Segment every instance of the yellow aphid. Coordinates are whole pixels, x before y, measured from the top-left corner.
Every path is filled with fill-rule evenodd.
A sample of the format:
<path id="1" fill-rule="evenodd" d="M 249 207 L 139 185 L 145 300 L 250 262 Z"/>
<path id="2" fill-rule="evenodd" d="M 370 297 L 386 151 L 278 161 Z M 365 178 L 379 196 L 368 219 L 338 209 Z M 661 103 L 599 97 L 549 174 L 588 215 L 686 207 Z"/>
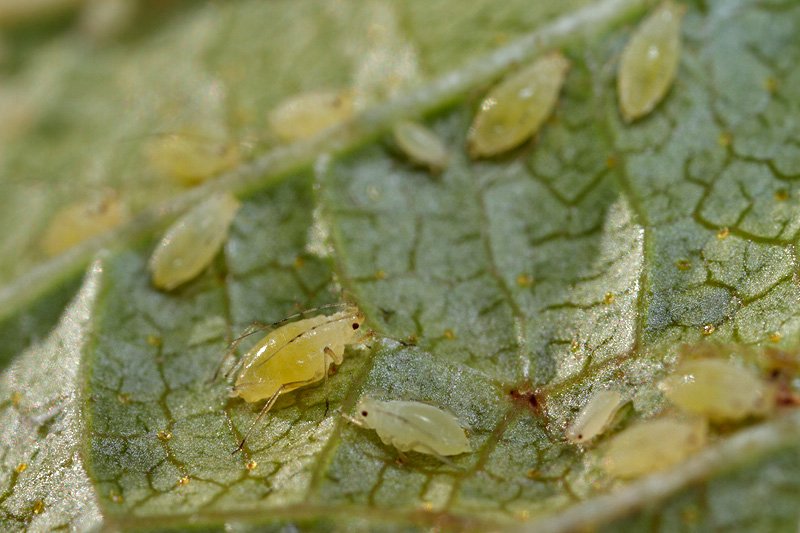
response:
<path id="1" fill-rule="evenodd" d="M 686 7 L 669 0 L 665 0 L 660 7 L 637 27 L 623 51 L 618 72 L 618 95 L 621 111 L 625 120 L 630 122 L 647 114 L 663 99 L 673 82 L 678 67 L 681 43 L 681 23 Z"/>
<path id="2" fill-rule="evenodd" d="M 569 67 L 569 62 L 560 52 L 553 52 L 539 59 L 531 65 L 508 77 L 492 89 L 482 102 L 468 134 L 468 150 L 472 158 L 492 156 L 514 148 L 535 134 L 553 110 Z"/>
<path id="3" fill-rule="evenodd" d="M 599 390 L 592 395 L 567 430 L 566 435 L 567 439 L 574 443 L 585 443 L 602 433 L 608 426 L 624 401 L 619 392 L 607 390 Z"/>
<path id="4" fill-rule="evenodd" d="M 706 426 L 704 421 L 684 421 L 666 418 L 637 423 L 612 438 L 604 457 L 603 466 L 609 474 L 622 478 L 632 478 L 668 468 L 682 461 L 703 447 L 706 441 Z"/>
<path id="5" fill-rule="evenodd" d="M 256 343 L 243 357 L 235 368 L 239 368 L 231 395 L 240 397 L 247 402 L 267 401 L 259 415 L 259 419 L 267 413 L 281 394 L 321 381 L 326 378 L 331 364 L 339 365 L 343 361 L 345 346 L 359 342 L 364 338 L 364 331 L 361 327 L 366 317 L 356 306 L 347 306 L 341 311 L 328 315 L 322 315 L 287 323 L 276 328 Z M 244 445 L 246 435 L 237 450 Z M 240 339 L 251 333 L 247 332 Z"/>
<path id="6" fill-rule="evenodd" d="M 151 166 L 161 174 L 183 185 L 189 186 L 198 184 L 236 166 L 240 160 L 240 154 L 236 145 L 230 142 L 211 139 L 198 135 L 179 133 L 159 135 L 145 146 L 145 154 Z"/>
<path id="7" fill-rule="evenodd" d="M 117 226 L 127 219 L 128 213 L 126 208 L 119 199 L 116 193 L 110 192 L 97 199 L 69 204 L 55 213 L 41 241 L 42 250 L 49 256 L 54 256 L 84 241 L 101 234 Z"/>
<path id="8" fill-rule="evenodd" d="M 415 163 L 426 166 L 432 171 L 437 172 L 445 168 L 449 161 L 449 153 L 443 142 L 433 131 L 418 123 L 407 121 L 401 121 L 393 127 L 393 136 L 398 147 Z"/>
<path id="9" fill-rule="evenodd" d="M 226 240 L 230 225 L 241 204 L 230 193 L 219 193 L 210 197 L 180 217 L 167 231 L 154 250 L 148 264 L 154 286 L 162 289 L 170 290 L 194 278 L 208 266 Z"/>
<path id="10" fill-rule="evenodd" d="M 774 405 L 774 391 L 770 385 L 758 377 L 755 372 L 728 361 L 715 359 L 686 360 L 668 377 L 661 382 L 659 386 L 671 402 L 684 411 L 705 417 L 714 422 L 738 421 L 750 416 L 767 415 Z"/>
<path id="11" fill-rule="evenodd" d="M 357 405 L 355 418 L 351 419 L 357 425 L 375 430 L 383 443 L 394 446 L 402 452 L 413 451 L 438 456 L 451 456 L 471 452 L 471 447 L 464 430 L 453 415 L 436 407 L 416 401 L 380 401 L 364 397 Z"/>
<path id="12" fill-rule="evenodd" d="M 353 95 L 348 91 L 320 91 L 304 93 L 287 99 L 270 112 L 268 119 L 271 128 L 282 140 L 290 142 L 307 139 L 351 117 L 353 113 Z"/>

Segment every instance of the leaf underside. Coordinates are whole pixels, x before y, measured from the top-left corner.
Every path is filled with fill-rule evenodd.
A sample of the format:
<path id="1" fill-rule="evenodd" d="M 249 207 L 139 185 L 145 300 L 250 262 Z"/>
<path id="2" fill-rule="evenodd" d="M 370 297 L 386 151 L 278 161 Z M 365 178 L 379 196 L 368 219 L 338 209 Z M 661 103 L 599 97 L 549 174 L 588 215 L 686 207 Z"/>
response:
<path id="1" fill-rule="evenodd" d="M 65 280 L 35 308 L 18 310 L 8 334 L 15 351 L 0 380 L 0 525 L 5 529 L 69 527 L 139 529 L 198 527 L 341 529 L 491 528 L 720 530 L 789 529 L 797 526 L 800 470 L 797 415 L 779 412 L 776 419 L 715 431 L 697 469 L 658 473 L 651 482 L 676 483 L 669 492 L 622 501 L 625 484 L 605 476 L 601 466 L 603 440 L 585 450 L 565 442 L 564 428 L 595 388 L 614 388 L 633 400 L 636 419 L 651 416 L 666 406 L 655 386 L 684 344 L 710 340 L 797 352 L 800 330 L 796 243 L 800 222 L 800 94 L 800 6 L 790 0 L 691 3 L 684 22 L 681 64 L 674 88 L 650 116 L 629 126 L 622 121 L 616 106 L 615 65 L 631 27 L 614 25 L 590 37 L 575 36 L 564 49 L 573 64 L 555 113 L 533 141 L 501 157 L 472 162 L 464 151 L 466 133 L 490 78 L 438 109 L 424 120 L 451 149 L 450 167 L 437 176 L 411 164 L 386 136 L 358 143 L 345 153 L 325 157 L 246 197 L 223 251 L 203 276 L 168 294 L 152 288 L 145 265 L 157 235 L 100 254 L 54 330 L 34 332 L 70 294 Z M 379 2 L 316 13 L 311 8 L 242 2 L 234 7 L 181 10 L 161 28 L 130 45 L 143 56 L 186 74 L 185 89 L 205 93 L 216 81 L 230 88 L 225 104 L 253 114 L 302 89 L 347 84 L 352 55 L 340 33 L 391 17 L 432 77 L 496 46 L 486 31 L 486 16 L 513 38 L 560 13 L 544 8 L 525 26 L 514 15 L 530 7 L 463 9 L 437 41 L 422 29 L 427 20 L 452 16 L 424 3 L 395 8 Z M 230 454 L 262 406 L 228 398 L 226 383 L 209 380 L 232 338 L 254 320 L 267 322 L 345 298 L 358 303 L 377 335 L 368 345 L 351 347 L 327 385 L 307 387 L 281 397 L 238 454 Z M 353 426 L 341 417 L 363 396 L 425 401 L 453 412 L 467 430 L 474 452 L 453 458 L 453 465 L 413 452 L 403 460 L 373 432 Z M 135 160 L 136 142 L 119 149 L 120 140 L 154 130 L 145 118 L 108 138 L 73 140 L 109 153 L 106 171 L 126 168 L 107 184 L 131 193 L 132 210 L 175 192 L 169 184 L 146 191 L 123 161 Z M 16 143 L 41 146 L 60 121 L 70 124 L 69 96 L 53 97 L 43 125 Z M 8 197 L 32 190 L 22 174 L 34 159 L 22 150 L 3 159 L 3 173 L 15 176 Z M 61 90 L 79 93 L 94 79 L 93 106 L 113 106 L 118 95 L 83 71 Z M 296 43 L 248 77 L 245 66 L 269 47 L 271 38 Z M 29 251 L 1 270 L 7 281 L 43 258 Z M 265 125 L 242 117 L 229 128 L 244 138 Z M 164 54 L 164 38 L 193 50 L 189 60 Z M 755 444 L 734 457 L 724 451 L 752 433 Z M 156 115 L 167 104 L 142 102 L 141 107 Z M 264 36 L 264 19 L 282 32 Z M 270 71 L 286 78 L 267 88 Z M 591 505 L 609 497 L 609 513 Z M 66 159 L 76 145 L 58 144 Z M 32 211 L 30 225 L 47 222 Z M 567 16 L 579 3 L 561 6 Z"/>

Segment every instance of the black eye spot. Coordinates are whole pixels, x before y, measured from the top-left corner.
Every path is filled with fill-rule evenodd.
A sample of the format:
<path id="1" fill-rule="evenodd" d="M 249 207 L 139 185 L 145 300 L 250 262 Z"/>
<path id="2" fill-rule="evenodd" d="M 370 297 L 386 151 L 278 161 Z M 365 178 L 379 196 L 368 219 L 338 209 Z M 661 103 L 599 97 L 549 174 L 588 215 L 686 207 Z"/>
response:
<path id="1" fill-rule="evenodd" d="M 361 415 L 364 417 L 368 416 L 368 412 L 365 410 L 361 412 Z"/>
<path id="2" fill-rule="evenodd" d="M 352 329 L 355 330 L 359 329 L 360 325 L 357 323 L 353 323 L 352 325 Z"/>

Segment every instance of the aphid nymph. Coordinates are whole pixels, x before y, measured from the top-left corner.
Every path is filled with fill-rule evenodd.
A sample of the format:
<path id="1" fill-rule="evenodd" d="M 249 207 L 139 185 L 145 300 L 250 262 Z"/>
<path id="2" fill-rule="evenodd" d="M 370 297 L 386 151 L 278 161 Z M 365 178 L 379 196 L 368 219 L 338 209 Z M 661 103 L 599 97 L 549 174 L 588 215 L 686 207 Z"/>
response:
<path id="1" fill-rule="evenodd" d="M 609 426 L 623 401 L 621 394 L 615 391 L 607 390 L 599 390 L 591 396 L 567 430 L 566 435 L 567 439 L 576 444 L 581 444 L 589 441 L 604 431 Z"/>
<path id="2" fill-rule="evenodd" d="M 454 415 L 436 407 L 422 402 L 396 400 L 382 401 L 364 397 L 356 407 L 355 417 L 347 419 L 359 426 L 374 429 L 383 443 L 393 446 L 402 452 L 413 451 L 436 456 L 440 458 L 470 452 L 471 447 L 464 430 Z"/>
<path id="3" fill-rule="evenodd" d="M 199 275 L 211 262 L 227 239 L 229 228 L 240 206 L 239 201 L 228 192 L 213 195 L 184 214 L 169 228 L 154 250 L 149 260 L 148 267 L 152 274 L 153 284 L 160 289 L 171 290 Z"/>
<path id="4" fill-rule="evenodd" d="M 339 365 L 343 362 L 345 346 L 363 341 L 367 334 L 362 326 L 366 317 L 356 306 L 346 305 L 339 311 L 329 315 L 322 314 L 294 321 L 283 321 L 255 344 L 229 372 L 237 371 L 231 396 L 241 398 L 247 402 L 267 401 L 248 432 L 248 436 L 254 425 L 272 408 L 279 395 L 326 379 L 331 364 Z M 233 343 L 228 353 L 232 353 L 244 337 L 264 329 L 263 324 L 250 328 Z M 246 439 L 246 434 L 236 451 L 242 448 Z"/>

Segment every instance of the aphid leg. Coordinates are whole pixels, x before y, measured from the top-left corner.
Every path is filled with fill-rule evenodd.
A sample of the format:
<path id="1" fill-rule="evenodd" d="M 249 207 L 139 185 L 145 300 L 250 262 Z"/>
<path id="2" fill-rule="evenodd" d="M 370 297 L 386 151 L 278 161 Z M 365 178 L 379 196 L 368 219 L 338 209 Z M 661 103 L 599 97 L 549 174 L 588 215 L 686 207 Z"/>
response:
<path id="1" fill-rule="evenodd" d="M 344 419 L 353 424 L 359 427 L 365 427 L 363 423 L 359 420 L 353 417 L 342 412 L 340 412 L 340 414 Z"/>
<path id="2" fill-rule="evenodd" d="M 272 407 L 286 386 L 283 385 L 271 396 L 262 409 L 256 419 L 252 422 L 239 445 L 232 453 L 233 455 L 242 450 L 247 439 L 256 425 Z"/>
<path id="3" fill-rule="evenodd" d="M 323 389 L 325 397 L 325 411 L 323 417 L 324 419 L 326 417 L 329 411 L 329 400 L 328 377 L 328 370 L 331 363 L 335 361 L 335 354 L 329 346 L 325 346 L 323 350 L 325 355 L 324 359 L 323 378 L 324 380 L 323 385 Z"/>
<path id="4" fill-rule="evenodd" d="M 427 445 L 417 442 L 411 444 L 411 449 L 425 449 L 425 453 L 434 456 L 443 463 L 457 470 L 463 470 L 463 468 L 459 466 L 452 461 L 446 457 L 438 453 Z"/>

